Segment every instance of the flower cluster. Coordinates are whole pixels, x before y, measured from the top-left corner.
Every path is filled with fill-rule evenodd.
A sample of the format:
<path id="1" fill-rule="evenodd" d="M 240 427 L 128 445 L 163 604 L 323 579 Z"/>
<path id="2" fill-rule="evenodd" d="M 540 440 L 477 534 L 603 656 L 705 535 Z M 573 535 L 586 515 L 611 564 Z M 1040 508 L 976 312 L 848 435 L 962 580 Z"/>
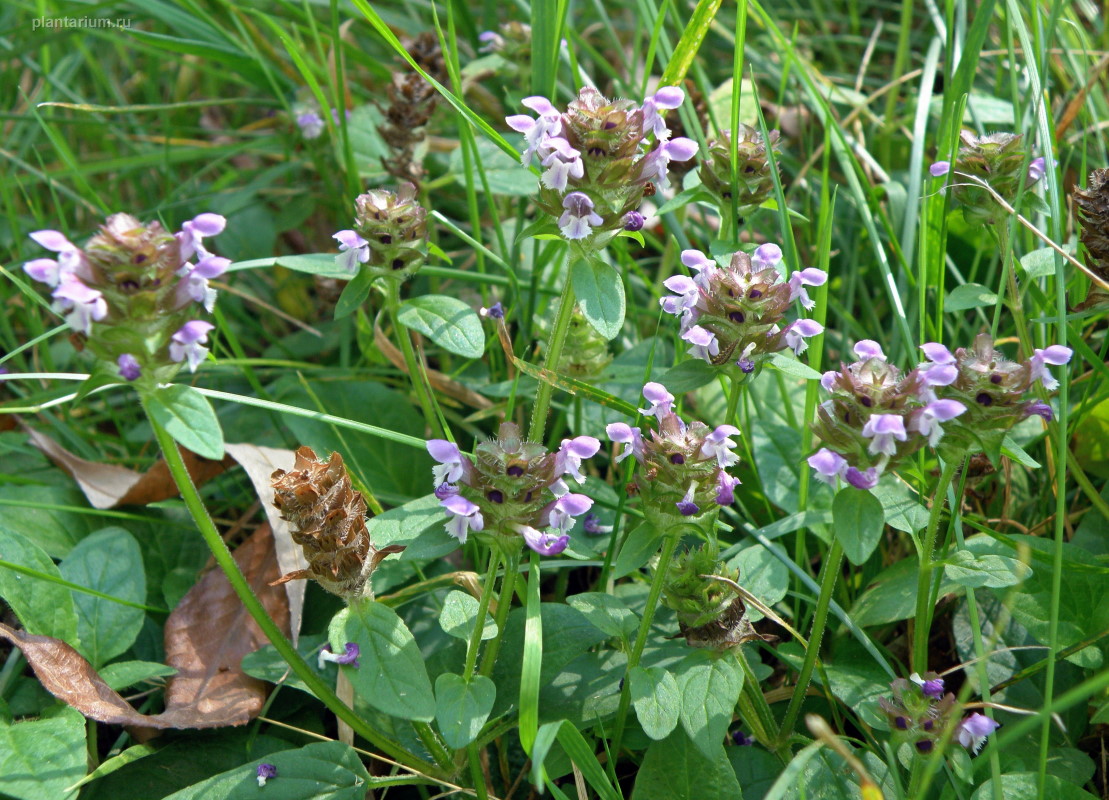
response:
<path id="1" fill-rule="evenodd" d="M 745 216 L 768 199 L 773 189 L 773 176 L 768 154 L 767 143 L 756 129 L 741 123 L 735 136 L 736 156 L 736 170 L 738 181 L 736 202 L 740 216 Z M 703 186 L 716 197 L 721 208 L 730 212 L 732 197 L 732 135 L 730 131 L 723 131 L 721 137 L 708 141 L 708 153 L 698 173 Z M 778 148 L 779 132 L 773 129 L 769 134 L 769 151 L 776 153 Z"/>
<path id="2" fill-rule="evenodd" d="M 918 753 L 926 755 L 931 753 L 953 719 L 956 704 L 954 694 L 945 692 L 943 679 L 934 673 L 926 673 L 922 676 L 915 673 L 907 680 L 899 678 L 890 683 L 894 698 L 879 698 L 879 706 L 888 718 L 895 740 L 911 744 Z M 973 713 L 958 721 L 954 736 L 959 744 L 976 754 L 988 736 L 1000 726 L 997 722 L 979 713 Z"/>
<path id="3" fill-rule="evenodd" d="M 40 258 L 25 263 L 23 268 L 30 277 L 53 288 L 54 309 L 63 315 L 70 328 L 87 338 L 87 347 L 113 372 L 132 382 L 145 375 L 149 381 L 169 380 L 185 362 L 194 371 L 207 354 L 208 335 L 214 325 L 192 318 L 202 309 L 212 312 L 217 293 L 208 283 L 225 272 L 230 260 L 213 255 L 204 247 L 204 239 L 221 233 L 227 223 L 222 216 L 206 212 L 185 223 L 177 234 L 168 233 L 158 222 L 144 224 L 131 215 L 120 213 L 111 216 L 82 249 L 56 230 L 43 230 L 29 234 L 36 243 L 57 254 L 56 258 Z"/>
<path id="4" fill-rule="evenodd" d="M 941 177 L 953 171 L 957 174 L 952 194 L 962 205 L 964 217 L 970 224 L 994 224 L 1006 218 L 1004 210 L 986 189 L 965 180 L 968 176 L 984 182 L 1011 206 L 1015 203 L 1020 192 L 1034 185 L 1043 177 L 1048 167 L 1044 157 L 1033 158 L 1025 170 L 1024 164 L 1028 154 L 1023 146 L 1021 134 L 997 133 L 980 137 L 964 129 L 960 134 L 961 144 L 954 162 L 938 161 L 929 167 L 932 177 Z M 1025 193 L 1026 200 L 1031 200 L 1031 193 Z"/>
<path id="5" fill-rule="evenodd" d="M 815 305 L 804 287 L 824 285 L 828 276 L 821 269 L 809 268 L 793 272 L 785 281 L 776 268 L 782 262 L 782 251 L 776 244 L 763 244 L 750 255 L 743 252 L 733 253 L 728 267 L 722 267 L 698 250 L 684 250 L 681 256 L 683 264 L 696 272 L 696 276 L 677 275 L 666 278 L 664 285 L 673 295 L 661 299 L 662 308 L 681 319 L 681 338 L 690 344 L 689 353 L 713 365 L 736 365 L 741 375 L 751 375 L 773 354 L 789 348 L 799 355 L 807 346 L 805 339 L 823 333 L 823 326 L 813 320 L 804 318 L 783 325 L 784 314 L 795 300 L 808 310 Z"/>
<path id="6" fill-rule="evenodd" d="M 926 343 L 920 347 L 929 361 L 919 369 L 928 379 L 940 402 L 956 402 L 967 410 L 948 428 L 949 440 L 945 446 L 969 453 L 984 450 L 988 453 L 1000 446 L 1000 440 L 1014 424 L 1032 415 L 1038 415 L 1049 421 L 1053 415 L 1051 407 L 1034 397 L 1026 396 L 1038 381 L 1048 392 L 1058 387 L 1058 381 L 1048 372 L 1048 366 L 1062 366 L 1070 361 L 1073 351 L 1059 344 L 1036 350 L 1025 362 L 1012 362 L 996 350 L 990 334 L 977 335 L 972 348 L 957 348 L 954 354 L 939 343 Z"/>
<path id="7" fill-rule="evenodd" d="M 903 376 L 898 368 L 888 363 L 880 346 L 872 340 L 862 340 L 855 345 L 856 362 L 824 374 L 820 383 L 832 396 L 819 406 L 813 430 L 826 446 L 807 459 L 819 479 L 832 485 L 840 478 L 858 489 L 872 489 L 886 470 L 926 445 L 936 446 L 945 433 L 942 425 L 965 413 L 968 407 L 958 400 L 937 398 L 935 388 L 952 383 L 955 377 L 951 369 L 918 368 Z"/>
<path id="8" fill-rule="evenodd" d="M 416 189 L 412 183 L 402 183 L 396 193 L 385 190 L 372 190 L 357 197 L 355 201 L 355 228 L 334 233 L 341 252 L 336 258 L 337 263 L 352 273 L 368 268 L 375 276 L 402 281 L 414 274 L 423 264 L 426 258 L 427 238 L 426 210 L 416 201 Z"/>
<path id="9" fill-rule="evenodd" d="M 536 157 L 543 169 L 538 205 L 557 220 L 561 232 L 568 240 L 589 240 L 592 248 L 599 248 L 628 225 L 642 227 L 642 216 L 636 213 L 643 197 L 666 185 L 669 162 L 690 160 L 697 152 L 697 143 L 684 137 L 672 138 L 661 113 L 680 107 L 686 95 L 679 87 L 663 87 L 640 105 L 627 99 L 608 100 L 592 87 L 584 87 L 563 114 L 548 99 L 536 96 L 525 98 L 522 103 L 539 116 L 515 115 L 505 119 L 510 128 L 524 134 L 526 146 L 522 160 L 526 166 Z"/>
<path id="10" fill-rule="evenodd" d="M 739 429 L 727 424 L 712 429 L 700 422 L 685 424 L 674 411 L 674 397 L 660 383 L 650 382 L 643 387 L 643 394 L 651 405 L 640 412 L 657 420 L 658 430 L 651 430 L 648 439 L 639 428 L 623 423 L 612 423 L 607 426 L 608 437 L 613 443 L 625 445 L 616 462 L 633 455 L 642 467 L 637 485 L 645 510 L 672 516 L 693 517 L 711 513 L 718 506 L 728 506 L 734 502 L 734 488 L 740 481 L 728 473 L 727 469 L 738 463 L 739 457 L 733 451 L 737 445 L 730 437 L 739 435 Z"/>
<path id="11" fill-rule="evenodd" d="M 372 595 L 371 575 L 378 563 L 388 555 L 404 549 L 395 545 L 377 549 L 372 543 L 366 525 L 367 507 L 362 494 L 353 489 L 341 455 L 334 451 L 327 462 L 321 461 L 309 447 L 297 449 L 293 470 L 276 470 L 271 477 L 274 494 L 274 506 L 281 511 L 281 518 L 289 522 L 293 540 L 303 548 L 308 568 L 283 575 L 274 585 L 298 579 L 314 579 L 326 590 L 347 600 Z"/>
<path id="12" fill-rule="evenodd" d="M 1098 169 L 1090 173 L 1086 190 L 1075 188 L 1073 195 L 1075 204 L 1081 223 L 1081 241 L 1089 256 L 1087 266 L 1104 281 L 1109 282 L 1109 169 Z M 1085 300 L 1074 309 L 1078 311 L 1095 308 L 1109 308 L 1109 291 L 1092 284 Z"/>
<path id="13" fill-rule="evenodd" d="M 433 472 L 436 495 L 448 515 L 446 531 L 463 543 L 472 531 L 489 543 L 505 548 L 517 548 L 521 540 L 540 555 L 555 555 L 565 550 L 569 542 L 569 530 L 576 518 L 590 510 L 593 501 L 586 496 L 570 492 L 564 478 L 568 476 L 580 485 L 586 479 L 581 470 L 583 461 L 595 455 L 601 446 L 597 439 L 587 436 L 564 439 L 558 451 L 550 453 L 541 444 L 525 441 L 514 423 L 502 422 L 497 437 L 477 444 L 473 462 L 451 442 L 439 439 L 427 441 L 428 452 L 438 463 Z"/>

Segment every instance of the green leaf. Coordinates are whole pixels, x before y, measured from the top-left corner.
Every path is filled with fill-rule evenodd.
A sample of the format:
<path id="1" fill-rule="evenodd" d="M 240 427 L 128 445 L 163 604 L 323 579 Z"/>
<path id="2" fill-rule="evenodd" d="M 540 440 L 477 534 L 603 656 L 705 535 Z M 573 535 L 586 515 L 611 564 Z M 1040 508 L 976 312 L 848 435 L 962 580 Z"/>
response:
<path id="1" fill-rule="evenodd" d="M 435 681 L 436 717 L 441 735 L 448 746 L 454 749 L 462 749 L 475 740 L 489 716 L 496 698 L 496 687 L 488 677 L 476 674 L 469 684 L 458 674 L 443 673 Z"/>
<path id="2" fill-rule="evenodd" d="M 675 211 L 693 202 L 703 202 L 708 204 L 715 205 L 716 199 L 703 185 L 698 184 L 676 194 L 676 195 L 659 207 L 655 214 L 659 216 Z"/>
<path id="3" fill-rule="evenodd" d="M 139 604 L 146 600 L 146 583 L 141 551 L 136 539 L 127 531 L 118 527 L 108 527 L 80 541 L 60 565 L 60 572 L 64 579 L 108 595 Z M 100 597 L 73 591 L 73 604 L 76 611 L 81 650 L 96 669 L 126 651 L 135 641 L 143 625 L 144 613 L 141 609 L 116 603 Z"/>
<path id="4" fill-rule="evenodd" d="M 582 613 L 599 630 L 610 636 L 622 637 L 627 642 L 636 633 L 638 626 L 638 618 L 625 604 L 620 598 L 602 592 L 589 592 L 571 596 L 567 600 L 568 604 Z"/>
<path id="5" fill-rule="evenodd" d="M 740 570 L 740 585 L 770 608 L 786 597 L 790 584 L 789 570 L 772 552 L 758 544 L 754 544 L 741 550 L 727 562 L 729 568 Z M 762 619 L 763 615 L 758 609 L 748 605 L 745 612 L 751 623 Z"/>
<path id="6" fill-rule="evenodd" d="M 413 636 L 396 612 L 377 602 L 357 601 L 336 615 L 329 626 L 330 645 L 334 652 L 343 652 L 347 642 L 355 642 L 360 648 L 359 667 L 341 666 L 359 697 L 369 705 L 387 714 L 405 719 L 429 722 L 435 717 L 435 701 L 423 658 Z"/>
<path id="7" fill-rule="evenodd" d="M 485 348 L 485 334 L 479 317 L 473 309 L 461 300 L 443 295 L 426 295 L 408 300 L 402 304 L 398 317 L 401 324 L 426 336 L 441 347 L 451 352 L 467 358 L 481 358 Z"/>
<path id="8" fill-rule="evenodd" d="M 574 292 L 580 309 L 592 327 L 606 340 L 612 340 L 618 335 L 623 323 L 625 312 L 625 296 L 620 274 L 612 267 L 596 259 L 576 260 L 571 269 L 571 278 Z"/>
<path id="9" fill-rule="evenodd" d="M 521 745 L 526 753 L 531 753 L 537 735 L 539 706 L 538 701 L 543 663 L 543 610 L 540 595 L 540 575 L 539 554 L 533 551 L 530 555 L 525 604 L 525 617 L 520 679 L 518 726 Z"/>
<path id="10" fill-rule="evenodd" d="M 480 164 L 471 163 L 471 168 L 483 170 L 491 194 L 518 197 L 530 197 L 538 191 L 538 178 L 532 171 L 522 166 L 519 160 L 509 156 L 493 143 L 480 138 L 477 142 L 477 154 Z M 461 186 L 466 184 L 465 168 L 462 147 L 456 147 L 450 155 L 449 172 Z M 470 179 L 478 192 L 482 192 L 484 188 L 479 176 L 475 173 Z"/>
<path id="11" fill-rule="evenodd" d="M 64 800 L 77 796 L 76 790 L 65 791 L 83 777 L 86 771 L 85 722 L 81 714 L 71 708 L 62 705 L 37 720 L 12 723 L 0 720 L 0 784 L 4 796 L 24 800 Z"/>
<path id="12" fill-rule="evenodd" d="M 679 665 L 677 680 L 681 693 L 681 705 L 680 720 L 685 731 L 703 755 L 711 759 L 719 749 L 726 733 L 743 684 L 743 675 L 732 662 L 729 656 L 700 650 L 689 654 Z"/>
<path id="13" fill-rule="evenodd" d="M 520 243 L 530 238 L 535 238 L 541 235 L 552 236 L 560 239 L 558 226 L 551 217 L 544 214 L 532 222 L 519 231 L 514 239 L 515 243 Z"/>
<path id="14" fill-rule="evenodd" d="M 1038 774 L 1034 772 L 1025 772 L 1000 775 L 1001 793 L 1005 800 L 1036 800 L 1041 797 L 1047 797 L 1053 800 L 1097 800 L 1096 796 L 1076 785 L 1062 780 L 1052 775 L 1045 775 L 1044 793 L 1040 794 L 1038 784 Z M 971 800 L 990 800 L 994 795 L 994 782 L 992 778 L 981 785 L 972 796 Z"/>
<path id="15" fill-rule="evenodd" d="M 886 624 L 911 617 L 915 611 L 918 560 L 914 557 L 901 559 L 872 579 L 871 585 L 856 601 L 849 614 L 858 626 L 863 627 Z M 961 593 L 963 588 L 945 576 L 939 588 L 940 595 L 956 592 Z"/>
<path id="16" fill-rule="evenodd" d="M 157 678 L 175 675 L 178 670 L 160 663 L 144 661 L 124 661 L 109 664 L 98 670 L 101 678 L 115 691 L 120 691 L 142 682 Z M 282 660 L 282 665 L 286 667 L 287 673 L 287 665 Z M 278 680 L 283 673 L 276 675 Z"/>
<path id="17" fill-rule="evenodd" d="M 700 388 L 715 380 L 720 370 L 700 359 L 690 359 L 680 363 L 669 370 L 658 380 L 676 396 L 690 392 Z"/>
<path id="18" fill-rule="evenodd" d="M 149 410 L 155 421 L 165 429 L 175 441 L 200 456 L 218 461 L 224 457 L 224 440 L 219 421 L 209 401 L 192 387 L 181 383 L 158 389 L 147 400 Z"/>
<path id="19" fill-rule="evenodd" d="M 662 667 L 652 667 L 647 669 L 636 665 L 630 672 L 630 689 L 632 701 L 639 721 L 645 733 L 652 739 L 658 741 L 666 738 L 678 724 L 682 703 L 681 693 L 677 682 L 673 675 Z"/>
<path id="20" fill-rule="evenodd" d="M 787 375 L 809 381 L 814 380 L 820 380 L 822 375 L 811 367 L 797 359 L 796 357 L 791 357 L 779 352 L 771 355 L 770 362 L 772 366 Z"/>
<path id="21" fill-rule="evenodd" d="M 366 301 L 376 277 L 370 269 L 360 269 L 356 274 L 352 276 L 342 292 L 335 306 L 334 313 L 334 319 L 338 320 L 347 317 L 356 310 Z"/>
<path id="22" fill-rule="evenodd" d="M 623 577 L 639 569 L 658 551 L 664 532 L 656 530 L 644 524 L 640 524 L 633 529 L 626 538 L 614 562 L 613 571 L 614 578 Z"/>
<path id="23" fill-rule="evenodd" d="M 989 554 L 978 556 L 968 550 L 959 550 L 954 552 L 943 562 L 946 576 L 954 582 L 967 588 L 997 588 L 1016 585 L 1032 573 L 1029 567 L 1017 559 Z"/>
<path id="24" fill-rule="evenodd" d="M 77 634 L 78 626 L 71 590 L 51 582 L 21 574 L 0 563 L 0 595 L 12 609 L 28 633 L 56 637 L 75 647 L 79 642 Z M 0 557 L 4 561 L 33 569 L 44 574 L 61 579 L 61 575 L 51 558 L 32 542 L 18 533 L 7 530 L 4 523 L 0 521 Z"/>
<path id="25" fill-rule="evenodd" d="M 944 311 L 960 311 L 980 307 L 995 306 L 998 301 L 998 295 L 991 289 L 978 283 L 969 283 L 958 286 L 949 293 L 944 305 Z"/>
<path id="26" fill-rule="evenodd" d="M 881 502 L 867 491 L 861 491 L 851 487 L 845 487 L 838 492 L 833 501 L 833 533 L 843 548 L 846 556 L 853 565 L 859 566 L 868 559 L 878 545 L 885 524 L 884 511 Z"/>
<path id="27" fill-rule="evenodd" d="M 1020 263 L 1029 278 L 1034 279 L 1055 275 L 1055 263 L 1056 251 L 1048 246 L 1029 252 L 1020 258 Z"/>
<path id="28" fill-rule="evenodd" d="M 623 796 L 610 782 L 604 769 L 600 764 L 595 754 L 595 747 L 589 743 L 572 723 L 566 720 L 561 720 L 545 724 L 538 730 L 532 755 L 531 781 L 538 785 L 544 784 L 545 772 L 544 764 L 556 739 L 567 757 L 576 765 L 587 782 L 597 793 L 601 800 L 619 800 Z M 560 794 L 558 787 L 548 781 L 547 785 L 557 798 Z"/>
<path id="29" fill-rule="evenodd" d="M 337 255 L 333 253 L 317 253 L 313 254 L 287 255 L 275 258 L 275 265 L 306 274 L 315 275 L 348 281 L 355 277 L 352 273 L 336 261 Z"/>
<path id="30" fill-rule="evenodd" d="M 316 800 L 363 800 L 371 780 L 357 753 L 348 745 L 333 741 L 309 744 L 301 748 L 277 752 L 222 773 L 168 796 L 164 800 L 239 800 L 263 798 L 267 800 L 302 800 L 307 797 Z M 257 768 L 262 762 L 276 767 L 277 775 L 260 788 L 257 782 Z"/>
<path id="31" fill-rule="evenodd" d="M 1003 438 L 1001 445 L 1002 453 L 1009 458 L 1030 469 L 1038 469 L 1041 465 L 1008 435 Z"/>
<path id="32" fill-rule="evenodd" d="M 453 589 L 446 597 L 439 620 L 439 624 L 445 632 L 454 637 L 468 642 L 474 627 L 479 604 L 477 599 L 465 592 Z M 482 640 L 492 639 L 496 634 L 496 625 L 492 617 L 487 612 L 481 635 Z"/>
<path id="33" fill-rule="evenodd" d="M 673 800 L 677 798 L 695 798 L 699 800 L 741 800 L 744 796 L 724 749 L 719 740 L 707 754 L 703 748 L 696 747 L 682 731 L 675 731 L 667 740 L 654 742 L 648 748 L 636 778 L 631 800 Z"/>

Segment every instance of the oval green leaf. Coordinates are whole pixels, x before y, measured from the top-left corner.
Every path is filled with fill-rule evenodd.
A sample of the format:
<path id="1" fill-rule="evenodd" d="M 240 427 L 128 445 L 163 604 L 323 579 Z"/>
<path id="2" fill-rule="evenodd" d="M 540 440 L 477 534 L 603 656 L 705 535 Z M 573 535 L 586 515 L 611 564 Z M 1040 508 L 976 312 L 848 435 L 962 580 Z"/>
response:
<path id="1" fill-rule="evenodd" d="M 467 358 L 481 358 L 485 348 L 485 337 L 480 318 L 470 306 L 458 299 L 441 295 L 427 295 L 406 301 L 401 307 L 398 318 L 401 324 L 426 336 L 445 350 Z"/>

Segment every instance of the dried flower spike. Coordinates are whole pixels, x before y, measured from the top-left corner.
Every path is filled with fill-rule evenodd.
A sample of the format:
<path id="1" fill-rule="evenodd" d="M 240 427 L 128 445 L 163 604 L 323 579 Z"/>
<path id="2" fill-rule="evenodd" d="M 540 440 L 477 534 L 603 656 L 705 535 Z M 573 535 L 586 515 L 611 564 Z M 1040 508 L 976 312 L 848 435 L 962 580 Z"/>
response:
<path id="1" fill-rule="evenodd" d="M 297 450 L 295 463 L 292 471 L 276 470 L 271 477 L 275 495 L 274 504 L 291 527 L 293 540 L 303 548 L 309 567 L 282 576 L 274 585 L 297 579 L 315 579 L 325 589 L 348 600 L 372 595 L 370 578 L 378 563 L 388 555 L 404 549 L 394 545 L 377 550 L 371 541 L 366 527 L 367 509 L 362 495 L 353 489 L 341 455 L 334 451 L 327 462 L 320 461 L 311 448 L 302 447 Z"/>
<path id="2" fill-rule="evenodd" d="M 1081 241 L 1088 254 L 1087 266 L 1105 281 L 1109 282 L 1109 169 L 1098 169 L 1090 173 L 1086 190 L 1076 188 L 1073 195 L 1081 223 Z M 1074 309 L 1078 311 L 1096 308 L 1109 308 L 1109 291 L 1092 284 L 1085 300 Z"/>

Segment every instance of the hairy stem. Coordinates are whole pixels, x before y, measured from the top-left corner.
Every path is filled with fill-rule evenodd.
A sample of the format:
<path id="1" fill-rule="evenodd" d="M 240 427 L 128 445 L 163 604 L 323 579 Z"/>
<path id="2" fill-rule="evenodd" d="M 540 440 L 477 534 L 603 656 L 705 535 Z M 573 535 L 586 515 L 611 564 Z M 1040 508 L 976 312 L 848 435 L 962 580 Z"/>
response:
<path id="1" fill-rule="evenodd" d="M 924 539 L 921 550 L 918 577 L 916 610 L 914 621 L 912 664 L 914 671 L 922 673 L 928 670 L 928 638 L 931 625 L 933 609 L 931 602 L 931 575 L 933 567 L 932 556 L 934 551 L 940 520 L 945 503 L 947 490 L 959 466 L 958 459 L 953 459 L 944 465 L 939 480 L 933 492 L 933 502 Z"/>
<path id="2" fill-rule="evenodd" d="M 548 341 L 544 361 L 545 369 L 557 371 L 572 317 L 575 300 L 572 281 L 567 271 L 565 285 L 559 303 L 555 325 Z M 546 381 L 540 381 L 529 429 L 528 440 L 540 443 L 543 436 L 554 388 L 553 384 Z M 567 264 L 571 260 L 568 253 Z"/>
<path id="3" fill-rule="evenodd" d="M 411 383 L 414 388 L 428 428 L 433 435 L 440 438 L 443 434 L 421 366 L 414 351 L 408 329 L 399 321 L 399 284 L 394 280 L 387 281 L 386 304 L 404 359 Z"/>

